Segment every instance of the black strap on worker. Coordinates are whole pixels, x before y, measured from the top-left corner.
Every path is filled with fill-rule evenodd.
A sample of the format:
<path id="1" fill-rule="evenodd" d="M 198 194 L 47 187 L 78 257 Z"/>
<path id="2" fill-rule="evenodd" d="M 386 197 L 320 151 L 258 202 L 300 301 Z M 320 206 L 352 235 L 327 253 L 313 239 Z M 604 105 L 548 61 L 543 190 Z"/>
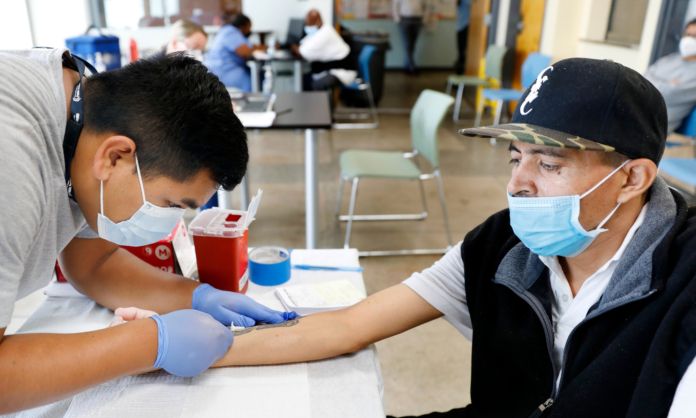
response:
<path id="1" fill-rule="evenodd" d="M 92 74 L 97 74 L 97 70 L 87 61 L 75 55 L 66 52 L 63 56 L 63 67 L 77 71 L 79 75 L 79 79 L 73 89 L 70 101 L 70 116 L 67 121 L 65 133 L 63 141 L 63 149 L 65 165 L 65 179 L 69 197 L 74 200 L 70 172 L 70 165 L 76 151 L 78 140 L 84 124 L 82 84 L 86 66 Z"/>

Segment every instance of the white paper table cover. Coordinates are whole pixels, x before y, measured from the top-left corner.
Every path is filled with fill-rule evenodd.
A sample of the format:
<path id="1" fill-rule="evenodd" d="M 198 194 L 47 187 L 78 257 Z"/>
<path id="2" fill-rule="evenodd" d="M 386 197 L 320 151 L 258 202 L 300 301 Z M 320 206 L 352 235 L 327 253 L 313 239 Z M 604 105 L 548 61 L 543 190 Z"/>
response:
<path id="1" fill-rule="evenodd" d="M 382 400 L 383 388 L 379 363 L 373 346 L 354 354 L 322 361 L 290 365 L 226 368 L 210 370 L 195 378 L 177 378 L 160 371 L 141 376 L 132 376 L 104 383 L 68 399 L 7 416 L 18 417 L 161 417 L 266 417 L 303 418 L 384 417 Z M 85 297 L 81 297 L 67 284 L 52 283 L 46 290 L 48 298 L 21 327 L 18 333 L 54 332 L 59 333 L 80 332 L 103 328 L 111 322 L 114 313 Z M 292 254 L 293 262 L 313 265 L 359 266 L 357 250 L 294 250 Z M 285 284 L 310 283 L 325 280 L 348 279 L 364 293 L 365 289 L 361 273 L 347 272 L 292 270 L 291 280 Z M 273 293 L 274 287 L 263 287 L 251 283 L 247 294 L 270 307 L 282 309 Z"/>

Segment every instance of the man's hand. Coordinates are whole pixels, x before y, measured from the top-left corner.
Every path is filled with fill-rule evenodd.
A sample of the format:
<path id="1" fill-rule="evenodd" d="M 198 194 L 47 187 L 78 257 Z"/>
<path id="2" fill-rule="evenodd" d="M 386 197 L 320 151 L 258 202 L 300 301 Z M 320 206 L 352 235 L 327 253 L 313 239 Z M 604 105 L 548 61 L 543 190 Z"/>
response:
<path id="1" fill-rule="evenodd" d="M 297 318 L 296 312 L 279 312 L 266 307 L 241 294 L 227 291 L 218 290 L 207 284 L 202 284 L 195 289 L 193 293 L 192 304 L 193 309 L 208 313 L 221 323 L 228 326 L 232 325 L 246 327 L 250 327 L 254 325 L 258 322 L 269 323 L 278 323 Z"/>
<path id="2" fill-rule="evenodd" d="M 226 354 L 233 342 L 233 334 L 230 329 L 223 326 L 209 315 L 195 310 L 181 310 L 164 315 L 156 315 L 149 317 L 157 323 L 158 331 L 158 344 L 157 357 L 154 364 L 154 368 L 162 368 L 169 373 L 177 376 L 186 377 L 196 376 L 204 371 L 225 354 Z"/>

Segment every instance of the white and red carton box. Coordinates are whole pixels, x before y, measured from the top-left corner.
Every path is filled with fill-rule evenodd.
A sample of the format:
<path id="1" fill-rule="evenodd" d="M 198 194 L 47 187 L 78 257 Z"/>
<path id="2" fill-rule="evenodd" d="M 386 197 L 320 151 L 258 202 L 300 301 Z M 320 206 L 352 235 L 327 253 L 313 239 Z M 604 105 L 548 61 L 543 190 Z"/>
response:
<path id="1" fill-rule="evenodd" d="M 187 230 L 182 220 L 167 237 L 155 243 L 139 247 L 121 246 L 123 248 L 149 264 L 166 272 L 175 273 L 181 273 L 189 277 L 195 269 L 195 255 L 193 255 L 193 248 Z M 56 274 L 58 282 L 65 282 L 67 281 L 57 262 L 56 264 Z"/>

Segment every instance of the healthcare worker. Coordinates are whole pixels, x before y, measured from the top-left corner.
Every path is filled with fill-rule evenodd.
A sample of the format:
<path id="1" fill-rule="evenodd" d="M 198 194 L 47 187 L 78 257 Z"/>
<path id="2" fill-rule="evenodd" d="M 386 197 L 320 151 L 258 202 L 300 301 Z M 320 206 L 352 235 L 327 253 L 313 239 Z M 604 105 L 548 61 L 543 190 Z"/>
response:
<path id="1" fill-rule="evenodd" d="M 262 45 L 253 45 L 248 39 L 251 33 L 252 22 L 246 15 L 238 14 L 233 17 L 230 23 L 222 26 L 213 41 L 209 51 L 205 58 L 205 63 L 212 73 L 218 76 L 225 85 L 245 92 L 251 92 L 251 76 L 250 69 L 247 65 L 247 61 L 251 59 L 254 51 L 265 51 L 266 47 Z"/>
<path id="2" fill-rule="evenodd" d="M 21 52 L 0 52 L 0 194 L 4 198 L 0 231 L 0 413 L 7 413 L 53 401 L 110 379 L 160 368 L 179 376 L 193 376 L 205 370 L 229 349 L 233 339 L 229 324 L 249 326 L 257 322 L 278 323 L 294 315 L 269 310 L 242 295 L 224 291 L 154 268 L 119 247 L 148 245 L 168 235 L 181 218 L 184 208 L 196 208 L 208 200 L 219 187 L 230 190 L 240 182 L 246 170 L 248 154 L 244 129 L 233 112 L 226 88 L 198 61 L 180 54 L 149 60 L 141 60 L 116 71 L 83 77 L 83 63 L 62 49 L 35 49 Z M 49 284 L 57 258 L 74 288 L 105 307 L 138 306 L 157 311 L 160 315 L 93 332 L 61 335 L 46 334 L 4 335 L 11 318 L 15 301 Z"/>

